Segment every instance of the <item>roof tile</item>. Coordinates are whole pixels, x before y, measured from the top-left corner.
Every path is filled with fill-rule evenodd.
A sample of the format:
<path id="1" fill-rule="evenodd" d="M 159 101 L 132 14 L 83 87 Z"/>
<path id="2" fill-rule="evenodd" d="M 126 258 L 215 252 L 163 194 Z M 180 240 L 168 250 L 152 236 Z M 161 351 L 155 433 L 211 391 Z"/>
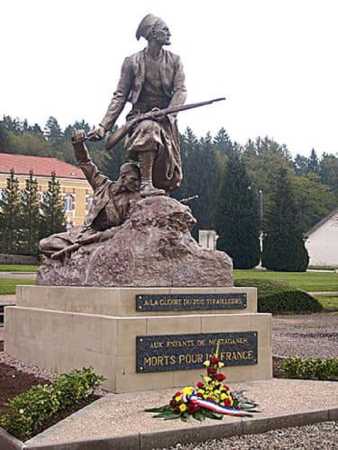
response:
<path id="1" fill-rule="evenodd" d="M 31 170 L 35 176 L 50 176 L 53 171 L 57 177 L 68 178 L 78 178 L 83 179 L 85 178 L 82 171 L 76 166 L 57 159 L 52 157 L 42 157 L 14 154 L 0 153 L 0 173 L 9 173 L 13 168 L 16 175 L 28 175 Z"/>

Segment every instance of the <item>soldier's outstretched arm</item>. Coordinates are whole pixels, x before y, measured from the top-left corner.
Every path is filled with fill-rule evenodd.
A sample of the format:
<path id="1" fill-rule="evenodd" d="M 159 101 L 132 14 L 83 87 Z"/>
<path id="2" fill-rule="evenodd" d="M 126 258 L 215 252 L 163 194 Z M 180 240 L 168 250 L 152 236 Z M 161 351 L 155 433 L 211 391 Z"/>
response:
<path id="1" fill-rule="evenodd" d="M 94 192 L 106 182 L 110 182 L 109 178 L 102 174 L 92 160 L 85 144 L 86 136 L 84 130 L 76 130 L 72 137 L 72 144 L 74 149 L 74 153 L 79 166 L 84 174 L 87 180 L 91 186 Z"/>
<path id="2" fill-rule="evenodd" d="M 99 140 L 105 137 L 106 132 L 111 130 L 123 109 L 127 101 L 130 91 L 132 85 L 133 77 L 132 64 L 131 59 L 127 57 L 124 61 L 122 67 L 119 81 L 116 89 L 111 100 L 106 113 L 99 125 L 90 132 L 88 136 L 90 140 Z"/>

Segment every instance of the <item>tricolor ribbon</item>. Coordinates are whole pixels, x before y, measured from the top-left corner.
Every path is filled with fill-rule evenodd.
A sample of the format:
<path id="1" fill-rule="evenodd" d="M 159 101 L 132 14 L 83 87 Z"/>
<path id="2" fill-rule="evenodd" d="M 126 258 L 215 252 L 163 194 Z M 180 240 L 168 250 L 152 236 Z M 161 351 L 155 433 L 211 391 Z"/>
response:
<path id="1" fill-rule="evenodd" d="M 247 412 L 243 411 L 233 408 L 231 408 L 219 405 L 210 401 L 201 399 L 200 397 L 193 395 L 189 397 L 189 400 L 195 404 L 196 404 L 202 408 L 206 409 L 218 414 L 229 415 L 233 416 L 246 417 L 252 417 L 252 415 Z"/>

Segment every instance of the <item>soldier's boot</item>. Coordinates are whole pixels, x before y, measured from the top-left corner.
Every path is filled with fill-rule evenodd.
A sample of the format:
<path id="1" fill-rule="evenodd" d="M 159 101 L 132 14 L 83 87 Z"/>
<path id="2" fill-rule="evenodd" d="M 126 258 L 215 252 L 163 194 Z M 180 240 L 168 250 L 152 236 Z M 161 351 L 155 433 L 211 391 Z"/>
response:
<path id="1" fill-rule="evenodd" d="M 159 189 L 154 187 L 152 181 L 152 172 L 155 155 L 154 151 L 144 151 L 139 153 L 138 158 L 139 156 L 140 173 L 141 177 L 140 192 L 143 197 L 160 195 L 164 195 L 167 193 L 163 189 Z"/>

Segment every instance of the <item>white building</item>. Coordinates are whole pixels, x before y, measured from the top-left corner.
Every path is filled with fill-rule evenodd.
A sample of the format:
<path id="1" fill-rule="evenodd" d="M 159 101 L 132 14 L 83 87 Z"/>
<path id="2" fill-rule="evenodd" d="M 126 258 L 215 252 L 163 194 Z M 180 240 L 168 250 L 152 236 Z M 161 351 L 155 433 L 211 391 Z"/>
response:
<path id="1" fill-rule="evenodd" d="M 204 248 L 210 250 L 216 250 L 216 246 L 217 240 L 219 236 L 217 235 L 216 231 L 212 230 L 199 230 L 199 244 Z"/>
<path id="2" fill-rule="evenodd" d="M 338 268 L 338 207 L 306 233 L 307 239 L 305 245 L 309 254 L 310 260 L 309 266 L 321 267 L 325 267 L 329 266 Z"/>

